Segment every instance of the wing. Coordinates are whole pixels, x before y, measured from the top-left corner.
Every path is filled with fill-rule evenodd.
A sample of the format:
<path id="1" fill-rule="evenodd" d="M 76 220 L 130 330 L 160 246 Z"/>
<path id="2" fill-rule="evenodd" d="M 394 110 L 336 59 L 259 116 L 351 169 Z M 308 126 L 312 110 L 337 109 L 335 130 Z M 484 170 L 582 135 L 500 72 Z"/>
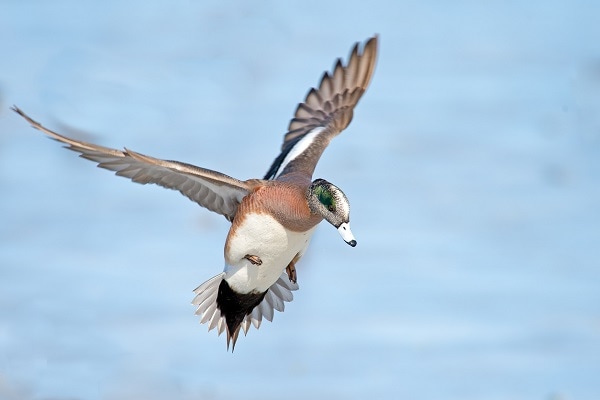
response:
<path id="1" fill-rule="evenodd" d="M 53 139 L 66 144 L 66 148 L 81 153 L 80 157 L 97 162 L 99 167 L 114 171 L 117 175 L 126 177 L 137 183 L 145 184 L 152 183 L 167 188 L 177 190 L 189 199 L 210 210 L 223 215 L 231 221 L 235 215 L 239 204 L 251 189 L 251 183 L 238 180 L 218 172 L 179 162 L 158 159 L 126 149 L 122 151 L 71 139 L 46 128 L 31 118 L 14 105 L 13 110 L 23 117 L 35 128 L 45 133 Z"/>
<path id="2" fill-rule="evenodd" d="M 338 59 L 331 73 L 325 72 L 322 78 L 318 89 L 312 88 L 308 93 L 304 102 L 298 105 L 294 117 L 289 124 L 288 131 L 284 137 L 281 154 L 276 158 L 264 179 L 275 179 L 282 175 L 293 172 L 300 172 L 311 176 L 321 155 L 331 140 L 348 126 L 352 119 L 354 108 L 367 88 L 374 72 L 376 61 L 378 41 L 378 37 L 374 36 L 366 41 L 362 48 L 357 42 L 352 50 L 347 63 L 344 67 L 342 60 Z"/>

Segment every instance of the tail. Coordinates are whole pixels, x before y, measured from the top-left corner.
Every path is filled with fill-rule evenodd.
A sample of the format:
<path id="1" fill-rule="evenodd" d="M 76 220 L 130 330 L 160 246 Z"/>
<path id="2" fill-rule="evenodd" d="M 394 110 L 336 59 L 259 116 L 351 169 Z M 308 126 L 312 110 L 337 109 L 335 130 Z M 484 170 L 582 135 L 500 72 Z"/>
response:
<path id="1" fill-rule="evenodd" d="M 258 329 L 261 324 L 263 317 L 271 322 L 274 314 L 273 310 L 284 312 L 284 302 L 291 302 L 293 298 L 292 291 L 298 290 L 298 285 L 290 281 L 285 270 L 280 277 L 265 293 L 249 293 L 245 294 L 235 292 L 224 279 L 224 272 L 208 280 L 193 291 L 196 295 L 192 302 L 197 308 L 195 314 L 201 317 L 201 323 L 207 323 L 209 331 L 217 327 L 218 336 L 227 329 L 227 349 L 231 343 L 233 352 L 241 327 L 246 335 L 251 325 Z"/>

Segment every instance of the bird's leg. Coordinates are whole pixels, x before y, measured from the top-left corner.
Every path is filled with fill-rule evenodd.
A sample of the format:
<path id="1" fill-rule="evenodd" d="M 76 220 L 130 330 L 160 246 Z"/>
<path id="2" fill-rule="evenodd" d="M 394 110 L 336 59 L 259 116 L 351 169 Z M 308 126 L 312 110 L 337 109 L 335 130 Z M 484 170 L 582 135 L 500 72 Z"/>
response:
<path id="1" fill-rule="evenodd" d="M 289 280 L 293 283 L 296 283 L 297 281 L 297 275 L 295 266 L 295 262 L 297 259 L 298 258 L 294 258 L 288 265 L 286 268 L 286 271 L 288 275 Z"/>
<path id="2" fill-rule="evenodd" d="M 254 255 L 250 255 L 248 254 L 243 257 L 247 259 L 254 265 L 262 265 L 262 261 L 259 256 Z"/>

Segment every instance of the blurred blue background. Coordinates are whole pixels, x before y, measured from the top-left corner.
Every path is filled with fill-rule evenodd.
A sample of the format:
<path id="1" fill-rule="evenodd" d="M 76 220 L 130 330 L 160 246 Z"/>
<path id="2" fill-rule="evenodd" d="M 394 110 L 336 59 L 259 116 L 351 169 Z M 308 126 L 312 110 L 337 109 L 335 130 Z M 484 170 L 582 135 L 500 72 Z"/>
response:
<path id="1" fill-rule="evenodd" d="M 0 7 L 0 292 L 0 399 L 331 399 L 600 399 L 600 34 L 600 3 L 588 1 L 457 1 L 331 1 L 268 2 L 116 1 L 90 2 L 66 1 L 3 1 Z M 342 187 L 352 203 L 352 226 L 359 246 L 350 249 L 330 226 L 322 224 L 298 269 L 300 289 L 285 311 L 239 340 L 234 355 L 226 352 L 225 339 L 201 326 L 190 303 L 196 286 L 223 269 L 222 248 L 229 223 L 171 191 L 133 184 L 74 156 L 40 134 L 8 109 L 14 103 L 44 124 L 66 134 L 118 148 L 124 146 L 153 156 L 189 162 L 243 179 L 263 176 L 276 154 L 296 105 L 338 56 L 346 57 L 352 44 L 379 32 L 380 52 L 376 74 L 349 127 L 326 151 L 315 173 Z"/>

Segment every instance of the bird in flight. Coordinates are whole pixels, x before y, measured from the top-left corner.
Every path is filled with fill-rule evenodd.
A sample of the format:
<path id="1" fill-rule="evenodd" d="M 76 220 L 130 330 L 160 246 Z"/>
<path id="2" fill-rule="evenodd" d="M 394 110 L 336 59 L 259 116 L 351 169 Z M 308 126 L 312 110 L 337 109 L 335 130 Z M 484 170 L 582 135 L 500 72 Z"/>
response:
<path id="1" fill-rule="evenodd" d="M 352 120 L 354 108 L 367 88 L 374 72 L 377 57 L 378 37 L 374 35 L 363 44 L 355 43 L 346 63 L 337 58 L 332 71 L 324 73 L 318 87 L 310 89 L 304 101 L 298 105 L 285 135 L 281 150 L 263 179 L 239 180 L 219 172 L 176 161 L 164 160 L 145 155 L 126 148 L 119 150 L 71 139 L 45 127 L 14 106 L 13 110 L 25 119 L 35 128 L 101 167 L 141 184 L 154 184 L 177 191 L 208 210 L 221 214 L 231 223 L 224 249 L 225 266 L 224 271 L 195 288 L 193 302 L 202 323 L 208 324 L 209 331 L 216 328 L 219 335 L 226 331 L 228 349 L 231 342 L 233 351 L 241 329 L 246 335 L 252 324 L 258 330 L 263 317 L 272 322 L 274 310 L 284 311 L 284 302 L 293 301 L 292 291 L 298 290 L 296 264 L 305 252 L 317 225 L 324 219 L 336 228 L 345 242 L 353 247 L 357 245 L 349 224 L 349 202 L 342 190 L 324 179 L 312 179 L 313 172 L 321 155 L 331 140 L 345 129 Z"/>

